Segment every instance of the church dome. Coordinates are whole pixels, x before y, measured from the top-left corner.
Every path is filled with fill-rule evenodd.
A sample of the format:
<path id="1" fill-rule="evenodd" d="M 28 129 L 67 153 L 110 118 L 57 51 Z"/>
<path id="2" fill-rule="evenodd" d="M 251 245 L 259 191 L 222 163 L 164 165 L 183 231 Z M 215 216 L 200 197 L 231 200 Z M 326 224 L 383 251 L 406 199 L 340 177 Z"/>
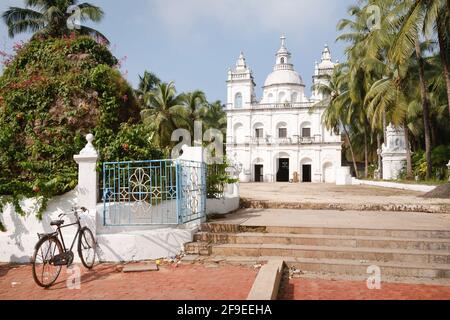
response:
<path id="1" fill-rule="evenodd" d="M 276 63 L 273 71 L 267 78 L 263 87 L 267 87 L 277 85 L 289 85 L 304 86 L 303 80 L 298 73 L 294 70 L 294 66 L 290 63 L 291 58 L 291 54 L 286 47 L 286 39 L 283 35 L 281 38 L 281 47 L 278 51 L 276 55 Z"/>
<path id="2" fill-rule="evenodd" d="M 264 86 L 266 87 L 276 85 L 282 85 L 286 84 L 293 85 L 299 85 L 303 86 L 304 84 L 299 74 L 293 70 L 275 70 L 268 76 L 265 82 Z"/>

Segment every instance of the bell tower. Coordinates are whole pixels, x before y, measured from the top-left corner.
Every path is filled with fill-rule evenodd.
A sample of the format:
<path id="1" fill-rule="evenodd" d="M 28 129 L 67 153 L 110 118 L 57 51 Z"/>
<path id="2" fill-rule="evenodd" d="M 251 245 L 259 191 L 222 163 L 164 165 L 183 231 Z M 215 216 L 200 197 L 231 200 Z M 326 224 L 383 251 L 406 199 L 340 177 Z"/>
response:
<path id="1" fill-rule="evenodd" d="M 317 86 L 321 84 L 325 85 L 329 83 L 329 78 L 332 74 L 334 69 L 338 62 L 334 63 L 332 61 L 331 53 L 329 48 L 326 43 L 322 52 L 321 61 L 319 64 L 316 60 L 315 64 L 315 68 L 313 78 L 313 86 Z M 320 101 L 325 98 L 321 92 L 316 88 L 315 88 L 312 95 L 311 100 L 314 101 Z"/>
<path id="2" fill-rule="evenodd" d="M 227 109 L 250 109 L 251 104 L 256 102 L 255 91 L 255 84 L 253 76 L 251 69 L 247 66 L 245 58 L 243 53 L 241 52 L 237 61 L 235 68 L 228 71 L 227 88 Z"/>

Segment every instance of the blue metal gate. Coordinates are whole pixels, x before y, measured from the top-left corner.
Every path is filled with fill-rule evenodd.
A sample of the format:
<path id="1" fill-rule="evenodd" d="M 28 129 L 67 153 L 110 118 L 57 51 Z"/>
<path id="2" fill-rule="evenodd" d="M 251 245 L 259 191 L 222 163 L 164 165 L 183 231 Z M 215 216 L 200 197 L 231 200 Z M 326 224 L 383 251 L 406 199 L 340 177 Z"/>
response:
<path id="1" fill-rule="evenodd" d="M 180 160 L 154 160 L 150 161 L 116 162 L 108 162 L 103 164 L 103 183 L 104 225 L 109 226 L 164 225 L 177 225 L 204 218 L 206 210 L 206 165 L 202 163 Z"/>

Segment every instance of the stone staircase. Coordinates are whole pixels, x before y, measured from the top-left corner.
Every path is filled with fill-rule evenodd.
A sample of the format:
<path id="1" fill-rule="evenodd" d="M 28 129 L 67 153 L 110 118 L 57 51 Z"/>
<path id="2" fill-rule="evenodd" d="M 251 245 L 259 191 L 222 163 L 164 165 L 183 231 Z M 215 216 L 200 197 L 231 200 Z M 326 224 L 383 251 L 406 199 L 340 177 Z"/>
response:
<path id="1" fill-rule="evenodd" d="M 383 277 L 396 277 L 426 279 L 431 281 L 438 279 L 450 283 L 450 230 L 445 231 L 437 230 L 400 230 L 310 227 L 293 227 L 263 226 L 249 227 L 231 224 L 211 223 L 201 225 L 201 231 L 196 234 L 193 242 L 186 245 L 185 250 L 187 254 L 204 256 L 210 256 L 218 261 L 223 260 L 261 263 L 276 258 L 282 258 L 289 267 L 293 267 L 305 273 L 314 273 L 349 276 L 358 278 L 368 278 L 367 268 L 373 265 L 380 266 Z"/>

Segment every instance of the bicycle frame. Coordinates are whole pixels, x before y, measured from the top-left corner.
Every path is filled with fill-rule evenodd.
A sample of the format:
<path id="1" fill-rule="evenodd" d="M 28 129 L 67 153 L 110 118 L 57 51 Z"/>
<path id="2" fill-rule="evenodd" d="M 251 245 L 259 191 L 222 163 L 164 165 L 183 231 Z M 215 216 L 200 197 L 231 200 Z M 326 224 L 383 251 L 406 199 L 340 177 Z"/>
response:
<path id="1" fill-rule="evenodd" d="M 64 253 L 70 252 L 73 251 L 73 248 L 79 236 L 81 229 L 81 223 L 79 217 L 76 215 L 77 222 L 71 224 L 58 227 L 57 228 L 57 232 L 61 239 L 61 240 L 63 247 Z M 63 235 L 61 229 L 62 229 L 77 225 L 78 227 L 76 234 L 71 245 L 70 250 L 67 250 L 64 240 Z"/>

